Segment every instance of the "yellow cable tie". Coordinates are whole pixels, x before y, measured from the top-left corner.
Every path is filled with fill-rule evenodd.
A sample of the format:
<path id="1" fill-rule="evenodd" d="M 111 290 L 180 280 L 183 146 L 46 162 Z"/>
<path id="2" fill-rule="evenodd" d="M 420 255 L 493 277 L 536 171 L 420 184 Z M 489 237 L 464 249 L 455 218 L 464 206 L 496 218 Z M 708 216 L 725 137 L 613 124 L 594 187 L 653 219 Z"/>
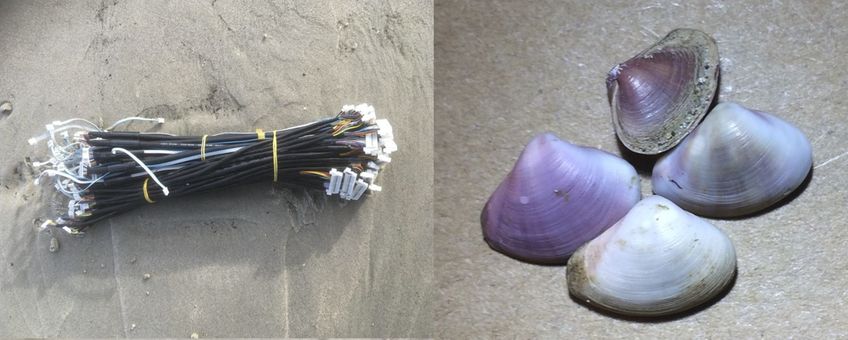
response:
<path id="1" fill-rule="evenodd" d="M 205 154 L 206 142 L 208 135 L 203 135 L 202 139 L 201 148 L 200 153 L 201 151 L 201 160 L 205 161 Z"/>
<path id="2" fill-rule="evenodd" d="M 273 181 L 277 183 L 278 175 L 278 165 L 277 150 L 277 146 L 276 129 L 273 133 L 272 147 L 273 151 L 273 167 L 274 165 L 273 174 Z"/>
<path id="3" fill-rule="evenodd" d="M 265 132 L 261 129 L 257 128 L 256 131 L 257 135 L 257 139 L 260 140 L 266 139 L 265 138 Z"/>
<path id="4" fill-rule="evenodd" d="M 148 182 L 150 178 L 148 177 L 146 177 L 144 182 L 143 185 L 143 194 L 146 201 L 151 204 L 155 202 L 150 197 L 148 191 Z"/>

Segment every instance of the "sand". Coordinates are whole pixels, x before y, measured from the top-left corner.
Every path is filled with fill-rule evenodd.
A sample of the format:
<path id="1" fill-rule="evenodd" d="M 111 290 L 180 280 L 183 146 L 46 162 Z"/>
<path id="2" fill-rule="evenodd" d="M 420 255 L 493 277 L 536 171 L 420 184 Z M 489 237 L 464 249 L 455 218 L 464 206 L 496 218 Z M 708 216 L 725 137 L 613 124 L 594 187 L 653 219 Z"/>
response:
<path id="1" fill-rule="evenodd" d="M 242 2 L 215 0 L 201 2 L 127 1 L 52 3 L 0 2 L 0 100 L 10 100 L 14 111 L 0 116 L 0 203 L 0 337 L 188 337 L 194 333 L 201 337 L 363 336 L 428 337 L 432 331 L 433 287 L 432 239 L 433 129 L 433 5 L 426 1 L 359 2 Z M 44 158 L 46 146 L 30 147 L 25 140 L 41 132 L 49 121 L 78 117 L 109 123 L 130 115 L 167 118 L 161 132 L 196 134 L 280 128 L 301 124 L 335 114 L 342 104 L 373 103 L 379 116 L 391 119 L 400 149 L 380 179 L 385 191 L 361 203 L 342 204 L 321 194 L 285 190 L 261 183 L 146 206 L 98 224 L 80 239 L 58 232 L 59 250 L 49 252 L 51 235 L 34 231 L 33 219 L 51 216 L 56 202 L 50 188 L 33 186 L 33 173 L 24 163 L 25 157 Z M 131 128 L 144 130 L 149 127 L 138 123 Z"/>
<path id="2" fill-rule="evenodd" d="M 789 338 L 847 337 L 848 262 L 844 261 L 848 239 L 846 199 L 848 132 L 845 92 L 848 69 L 842 66 L 848 50 L 848 18 L 844 4 L 824 2 L 799 3 L 760 1 L 733 2 L 583 1 L 496 2 L 476 1 L 436 3 L 436 141 L 435 268 L 438 293 L 435 311 L 436 337 L 465 338 L 472 336 L 516 338 Z M 612 65 L 628 59 L 676 27 L 699 28 L 714 35 L 719 44 L 722 67 L 720 100 L 736 101 L 753 108 L 770 111 L 799 127 L 813 143 L 815 168 L 810 182 L 792 201 L 753 218 L 711 221 L 733 239 L 738 253 L 738 278 L 732 290 L 719 302 L 693 315 L 654 323 L 635 322 L 607 317 L 577 303 L 568 296 L 564 267 L 545 267 L 522 263 L 489 249 L 482 239 L 478 216 L 487 198 L 511 168 L 523 146 L 537 133 L 550 131 L 567 140 L 622 155 L 611 125 L 604 80 Z M 649 195 L 648 164 L 642 164 L 642 192 Z"/>

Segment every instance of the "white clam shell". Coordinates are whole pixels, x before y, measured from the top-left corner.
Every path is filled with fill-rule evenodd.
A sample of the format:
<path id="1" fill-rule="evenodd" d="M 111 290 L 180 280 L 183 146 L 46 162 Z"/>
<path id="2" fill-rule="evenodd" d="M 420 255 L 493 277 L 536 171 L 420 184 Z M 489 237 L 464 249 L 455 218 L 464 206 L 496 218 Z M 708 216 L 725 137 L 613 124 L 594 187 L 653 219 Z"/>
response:
<path id="1" fill-rule="evenodd" d="M 698 127 L 676 148 L 661 158 L 653 168 L 652 183 L 654 192 L 669 199 L 685 209 L 700 215 L 715 217 L 734 217 L 757 212 L 779 201 L 791 193 L 803 183 L 812 166 L 812 151 L 810 143 L 802 132 L 790 124 L 768 113 L 748 109 L 736 103 L 721 103 L 716 106 Z"/>
<path id="2" fill-rule="evenodd" d="M 736 266 L 736 257 L 733 243 L 724 233 L 706 221 L 681 209 L 665 198 L 656 195 L 645 198 L 634 206 L 621 220 L 577 251 L 569 260 L 567 270 L 568 289 L 577 299 L 610 311 L 631 316 L 657 316 L 675 314 L 700 305 L 721 293 L 733 279 Z"/>

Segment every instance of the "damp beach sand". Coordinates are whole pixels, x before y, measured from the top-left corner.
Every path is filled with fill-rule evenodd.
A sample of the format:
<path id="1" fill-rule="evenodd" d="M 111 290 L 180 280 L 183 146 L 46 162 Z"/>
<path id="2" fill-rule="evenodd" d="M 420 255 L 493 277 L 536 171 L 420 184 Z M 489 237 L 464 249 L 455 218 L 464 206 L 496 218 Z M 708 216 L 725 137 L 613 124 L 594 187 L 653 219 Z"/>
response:
<path id="1" fill-rule="evenodd" d="M 272 337 L 293 336 L 429 337 L 432 331 L 433 285 L 432 269 L 433 7 L 431 2 L 240 2 L 212 0 L 191 2 L 145 1 L 96 1 L 52 3 L 5 1 L 0 4 L 0 39 L 4 55 L 0 62 L 0 101 L 10 101 L 12 111 L 0 114 L 0 289 L 0 337 Z M 56 251 L 51 253 L 51 234 L 35 232 L 36 219 L 52 216 L 58 208 L 50 187 L 33 185 L 34 176 L 24 158 L 41 159 L 47 154 L 44 144 L 31 147 L 26 142 L 52 121 L 79 117 L 107 124 L 126 116 L 164 117 L 167 122 L 153 131 L 192 134 L 284 128 L 335 115 L 343 104 L 373 103 L 380 117 L 391 119 L 400 149 L 379 179 L 384 191 L 359 203 L 342 204 L 319 193 L 287 190 L 261 182 L 149 205 L 96 224 L 80 239 L 56 230 Z M 135 122 L 128 129 L 148 130 L 151 126 Z"/>

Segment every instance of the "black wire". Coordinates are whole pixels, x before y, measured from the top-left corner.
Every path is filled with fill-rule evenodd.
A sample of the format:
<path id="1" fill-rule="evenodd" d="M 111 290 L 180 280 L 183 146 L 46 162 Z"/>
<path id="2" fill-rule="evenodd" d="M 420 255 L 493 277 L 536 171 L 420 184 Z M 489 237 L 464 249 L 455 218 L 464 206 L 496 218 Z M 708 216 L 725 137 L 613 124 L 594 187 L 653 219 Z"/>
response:
<path id="1" fill-rule="evenodd" d="M 62 225 L 82 229 L 101 220 L 149 203 L 144 195 L 143 188 L 146 179 L 148 197 L 154 202 L 252 182 L 273 180 L 273 132 L 265 132 L 263 140 L 255 133 L 228 133 L 206 137 L 205 144 L 202 136 L 177 136 L 155 133 L 123 132 L 89 132 L 85 139 L 90 147 L 92 165 L 88 169 L 88 173 L 102 178 L 82 193 L 82 202 L 90 204 L 84 216 L 64 216 Z M 358 172 L 365 168 L 367 162 L 376 160 L 371 156 L 363 154 L 358 143 L 364 139 L 361 133 L 373 131 L 373 126 L 359 123 L 360 115 L 352 112 L 342 112 L 338 116 L 317 121 L 306 125 L 277 132 L 278 184 L 323 190 L 328 180 L 325 176 L 302 171 L 327 173 L 333 168 L 338 169 L 351 168 Z M 154 170 L 158 178 L 171 191 L 166 197 L 160 186 L 150 179 L 141 166 L 124 153 L 111 153 L 115 146 L 126 149 Z M 156 166 L 180 160 L 175 169 L 162 169 Z M 176 152 L 172 154 L 146 154 L 144 150 L 163 150 Z M 208 154 L 233 148 L 241 148 L 237 151 L 216 155 Z M 344 133 L 338 133 L 338 126 L 355 127 Z M 205 152 L 205 160 L 200 159 L 202 146 Z M 190 157 L 198 158 L 186 161 Z"/>

